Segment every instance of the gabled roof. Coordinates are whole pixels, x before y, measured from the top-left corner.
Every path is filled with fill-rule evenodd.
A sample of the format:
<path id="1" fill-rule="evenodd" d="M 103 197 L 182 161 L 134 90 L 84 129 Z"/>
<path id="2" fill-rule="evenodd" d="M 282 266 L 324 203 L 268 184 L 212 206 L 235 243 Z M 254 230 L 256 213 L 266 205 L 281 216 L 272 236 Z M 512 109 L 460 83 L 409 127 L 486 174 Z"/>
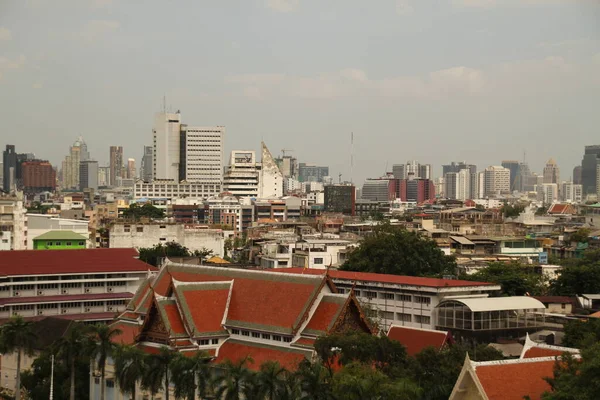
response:
<path id="1" fill-rule="evenodd" d="M 575 212 L 575 208 L 570 204 L 565 204 L 555 203 L 550 206 L 550 207 L 547 212 L 549 214 L 574 214 Z"/>
<path id="2" fill-rule="evenodd" d="M 222 327 L 226 317 L 226 313 L 233 285 L 233 281 L 221 282 L 180 282 L 173 279 L 174 293 L 181 310 L 182 317 L 192 337 L 220 336 L 228 332 Z"/>
<path id="3" fill-rule="evenodd" d="M 449 333 L 446 331 L 442 331 L 426 329 L 406 327 L 397 325 L 391 325 L 387 333 L 388 337 L 399 342 L 405 346 L 408 355 L 412 356 L 417 354 L 427 347 L 433 347 L 437 350 L 441 350 L 449 339 Z"/>
<path id="4" fill-rule="evenodd" d="M 579 354 L 579 350 L 574 348 L 550 345 L 543 343 L 538 343 L 531 340 L 527 333 L 525 343 L 520 356 L 521 359 L 544 357 L 555 357 L 560 356 L 565 353 Z"/>
<path id="5" fill-rule="evenodd" d="M 137 335 L 139 334 L 141 326 L 136 322 L 130 322 L 122 320 L 118 320 L 118 321 L 111 324 L 110 327 L 112 328 L 121 330 L 121 334 L 117 335 L 112 338 L 112 343 L 127 344 L 133 344 Z"/>
<path id="6" fill-rule="evenodd" d="M 175 299 L 167 298 L 161 296 L 157 296 L 155 303 L 162 320 L 169 334 L 170 338 L 188 337 L 188 336 L 179 312 L 177 306 Z"/>
<path id="7" fill-rule="evenodd" d="M 36 237 L 32 240 L 66 240 L 81 241 L 85 241 L 88 239 L 82 235 L 70 230 L 58 230 L 54 231 L 50 231 Z"/>
<path id="8" fill-rule="evenodd" d="M 113 249 L 79 249 L 46 251 L 34 250 L 5 251 L 0 258 L 0 276 L 21 276 L 67 274 L 137 272 L 156 271 L 157 268 L 139 260 L 137 249 L 115 248 Z"/>
<path id="9" fill-rule="evenodd" d="M 226 360 L 236 362 L 246 357 L 251 357 L 253 361 L 247 367 L 252 370 L 258 370 L 262 364 L 268 361 L 276 361 L 283 367 L 290 370 L 297 369 L 301 361 L 312 357 L 312 351 L 286 347 L 276 346 L 263 343 L 259 343 L 244 341 L 233 339 L 229 339 L 219 347 L 217 354 L 216 363 L 220 363 Z"/>
<path id="10" fill-rule="evenodd" d="M 323 296 L 311 318 L 302 333 L 305 334 L 318 336 L 327 334 L 336 322 L 345 306 L 350 294 L 345 295 L 341 294 L 328 294 Z"/>

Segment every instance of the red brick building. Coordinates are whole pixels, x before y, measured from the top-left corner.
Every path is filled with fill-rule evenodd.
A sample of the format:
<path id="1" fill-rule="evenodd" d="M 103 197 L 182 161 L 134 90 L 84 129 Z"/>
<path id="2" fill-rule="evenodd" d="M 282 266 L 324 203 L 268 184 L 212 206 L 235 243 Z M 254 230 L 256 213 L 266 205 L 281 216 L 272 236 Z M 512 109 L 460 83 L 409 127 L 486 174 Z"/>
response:
<path id="1" fill-rule="evenodd" d="M 27 193 L 36 193 L 44 191 L 54 191 L 56 187 L 56 173 L 52 165 L 48 161 L 38 160 L 33 160 L 29 161 L 22 162 L 22 175 L 24 191 Z"/>

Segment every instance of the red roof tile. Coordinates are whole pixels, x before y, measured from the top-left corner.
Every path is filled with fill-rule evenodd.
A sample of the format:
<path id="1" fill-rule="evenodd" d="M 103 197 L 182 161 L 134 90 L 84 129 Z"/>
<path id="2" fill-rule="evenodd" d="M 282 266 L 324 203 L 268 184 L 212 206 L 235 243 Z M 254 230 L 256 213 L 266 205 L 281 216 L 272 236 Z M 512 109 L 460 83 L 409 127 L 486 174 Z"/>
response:
<path id="1" fill-rule="evenodd" d="M 93 273 L 154 271 L 158 269 L 137 259 L 138 253 L 136 249 L 76 249 L 74 250 L 35 250 L 5 251 L 0 258 L 0 276 L 21 276 L 57 274 Z"/>
<path id="2" fill-rule="evenodd" d="M 551 349 L 538 347 L 530 347 L 523 355 L 523 359 L 533 358 L 546 357 L 554 357 L 562 355 L 563 351 L 555 349 Z"/>
<path id="3" fill-rule="evenodd" d="M 542 394 L 546 391 L 550 391 L 551 387 L 544 379 L 544 378 L 553 376 L 554 360 L 538 360 L 540 361 L 505 363 L 501 363 L 489 365 L 477 365 L 475 371 L 477 376 L 489 400 L 522 400 L 525 396 L 529 396 L 531 400 L 535 400 L 540 399 Z"/>
<path id="4" fill-rule="evenodd" d="M 329 276 L 334 279 L 354 281 L 375 282 L 430 287 L 440 288 L 449 287 L 462 287 L 485 286 L 496 286 L 494 283 L 459 280 L 418 277 L 396 275 L 372 273 L 357 272 L 334 270 L 329 270 Z M 324 275 L 327 270 L 298 268 L 281 268 L 269 269 L 269 271 L 299 274 Z"/>
<path id="5" fill-rule="evenodd" d="M 202 336 L 203 333 L 223 332 L 222 322 L 224 317 L 225 311 L 230 290 L 230 283 L 217 286 L 204 283 L 197 283 L 195 284 L 177 284 L 175 291 L 177 297 L 183 313 L 183 317 L 186 321 L 191 331 L 194 336 Z"/>
<path id="6" fill-rule="evenodd" d="M 120 329 L 122 332 L 121 334 L 113 337 L 112 340 L 113 343 L 128 344 L 133 344 L 137 335 L 139 334 L 140 329 L 140 325 L 131 323 L 121 322 L 123 321 L 119 321 L 112 324 L 111 327 L 116 329 Z"/>
<path id="7" fill-rule="evenodd" d="M 163 306 L 168 319 L 169 319 L 169 323 L 173 334 L 185 334 L 186 332 L 185 328 L 182 321 L 176 304 L 164 304 Z"/>
<path id="8" fill-rule="evenodd" d="M 101 293 L 87 294 L 65 295 L 42 296 L 20 297 L 13 297 L 0 299 L 0 306 L 6 305 L 17 304 L 42 303 L 56 303 L 88 300 L 115 299 L 129 299 L 133 297 L 133 293 L 128 292 L 122 293 Z"/>
<path id="9" fill-rule="evenodd" d="M 245 342 L 232 339 L 229 339 L 219 347 L 216 363 L 220 363 L 226 360 L 236 362 L 248 356 L 253 359 L 253 363 L 249 364 L 248 368 L 252 370 L 259 370 L 260 366 L 267 361 L 277 361 L 281 366 L 291 370 L 296 370 L 300 362 L 311 355 L 310 351 L 281 347 L 259 343 Z"/>
<path id="10" fill-rule="evenodd" d="M 337 319 L 347 299 L 346 296 L 330 296 L 324 296 L 318 306 L 304 330 L 304 332 L 313 333 L 327 333 Z"/>
<path id="11" fill-rule="evenodd" d="M 316 340 L 311 338 L 307 338 L 301 337 L 301 338 L 294 342 L 294 344 L 298 345 L 307 346 L 313 347 L 316 341 Z"/>
<path id="12" fill-rule="evenodd" d="M 431 346 L 439 350 L 444 346 L 448 338 L 448 332 L 406 327 L 400 326 L 392 325 L 387 334 L 388 337 L 399 342 L 405 346 L 408 355 L 412 356 L 417 354 L 427 347 Z"/>

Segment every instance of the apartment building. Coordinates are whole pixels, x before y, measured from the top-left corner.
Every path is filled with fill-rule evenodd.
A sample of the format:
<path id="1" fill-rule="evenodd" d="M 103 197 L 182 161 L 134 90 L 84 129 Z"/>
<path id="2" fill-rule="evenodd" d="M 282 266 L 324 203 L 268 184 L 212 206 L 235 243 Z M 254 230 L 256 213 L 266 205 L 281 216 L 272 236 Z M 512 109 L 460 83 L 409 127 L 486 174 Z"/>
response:
<path id="1" fill-rule="evenodd" d="M 120 312 L 124 310 L 129 301 L 149 272 L 157 269 L 137 259 L 138 254 L 136 249 L 123 249 L 34 250 L 4 252 L 0 258 L 0 320 L 5 320 L 14 315 L 20 315 L 26 318 L 38 318 L 48 316 L 56 316 L 81 321 L 110 321 Z"/>
<path id="2" fill-rule="evenodd" d="M 0 196 L 0 250 L 21 250 L 27 248 L 27 236 L 26 215 L 26 210 L 23 205 L 22 195 L 16 196 Z"/>

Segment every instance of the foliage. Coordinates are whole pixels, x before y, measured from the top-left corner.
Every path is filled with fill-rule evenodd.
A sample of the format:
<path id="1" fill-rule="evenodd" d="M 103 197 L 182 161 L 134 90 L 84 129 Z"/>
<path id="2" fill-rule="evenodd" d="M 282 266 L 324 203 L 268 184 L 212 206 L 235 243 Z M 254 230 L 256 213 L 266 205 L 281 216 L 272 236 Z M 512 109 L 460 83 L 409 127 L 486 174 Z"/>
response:
<path id="1" fill-rule="evenodd" d="M 154 266 L 158 266 L 161 260 L 166 257 L 198 257 L 205 259 L 212 255 L 214 251 L 204 248 L 192 252 L 186 247 L 174 241 L 172 241 L 164 244 L 160 243 L 148 248 L 139 248 L 139 259 Z"/>
<path id="2" fill-rule="evenodd" d="M 36 336 L 32 329 L 32 322 L 24 320 L 21 316 L 13 316 L 5 324 L 0 327 L 0 353 L 8 353 L 17 352 L 17 358 L 16 382 L 15 393 L 15 399 L 19 400 L 21 395 L 21 362 L 24 355 L 33 355 L 33 347 L 36 340 Z"/>
<path id="3" fill-rule="evenodd" d="M 563 354 L 560 360 L 556 361 L 554 369 L 554 376 L 547 379 L 552 389 L 551 392 L 545 393 L 542 398 L 545 400 L 568 400 L 572 399 L 585 400 L 592 400 L 597 399 L 600 392 L 600 341 L 588 348 L 581 351 L 581 359 L 576 358 L 571 354 Z"/>
<path id="4" fill-rule="evenodd" d="M 31 204 L 31 206 L 27 208 L 27 213 L 42 214 L 47 214 L 51 207 L 46 205 L 43 205 L 39 202 L 36 201 Z"/>
<path id="5" fill-rule="evenodd" d="M 132 203 L 123 213 L 123 217 L 127 219 L 132 219 L 137 221 L 143 218 L 148 218 L 152 220 L 159 219 L 164 219 L 165 215 L 164 211 L 156 207 L 149 203 L 147 203 L 141 206 L 137 203 Z"/>
<path id="6" fill-rule="evenodd" d="M 581 259 L 574 259 L 562 260 L 563 268 L 557 271 L 558 276 L 550 285 L 551 292 L 556 295 L 572 296 L 587 293 L 596 293 L 600 292 L 600 250 L 596 250 L 586 251 Z"/>
<path id="7" fill-rule="evenodd" d="M 246 357 L 236 362 L 226 361 L 220 365 L 220 373 L 214 377 L 212 384 L 215 391 L 215 397 L 224 400 L 237 400 L 245 398 L 244 393 L 248 391 L 249 386 L 248 383 L 252 381 L 252 372 L 247 369 L 247 365 L 253 362 L 252 358 Z"/>
<path id="8" fill-rule="evenodd" d="M 473 274 L 461 276 L 461 278 L 474 281 L 491 282 L 501 285 L 502 289 L 502 294 L 508 296 L 522 296 L 527 294 L 532 295 L 543 295 L 546 291 L 546 284 L 544 275 L 535 272 L 533 267 L 516 262 L 513 262 L 508 264 L 500 262 L 490 262 L 488 266 L 480 270 Z"/>
<path id="9" fill-rule="evenodd" d="M 91 358 L 96 360 L 97 367 L 100 371 L 101 377 L 100 383 L 101 387 L 100 396 L 101 400 L 105 400 L 105 371 L 107 358 L 113 355 L 115 348 L 113 341 L 114 338 L 123 332 L 119 329 L 112 328 L 108 325 L 104 324 L 92 325 L 89 332 L 92 334 L 92 340 L 88 340 L 89 346 L 89 354 Z"/>
<path id="10" fill-rule="evenodd" d="M 195 400 L 195 393 L 198 393 L 200 398 L 205 398 L 208 390 L 209 376 L 210 373 L 208 365 L 210 358 L 207 353 L 200 351 L 189 357 L 177 352 L 171 363 L 171 368 L 172 382 L 175 387 L 175 398 L 187 398 L 191 400 Z"/>
<path id="11" fill-rule="evenodd" d="M 544 206 L 540 206 L 542 207 L 538 207 L 535 212 L 535 215 L 541 216 L 547 214 L 548 210 L 548 207 Z"/>
<path id="12" fill-rule="evenodd" d="M 580 348 L 584 348 L 592 345 L 597 342 L 600 342 L 600 319 L 595 318 L 591 318 L 587 321 L 575 320 L 570 321 L 564 325 L 564 331 L 565 335 L 563 339 L 563 345 L 567 347 Z"/>
<path id="13" fill-rule="evenodd" d="M 503 215 L 507 218 L 511 218 L 518 217 L 525 209 L 525 205 L 517 203 L 512 205 L 510 204 L 505 204 L 502 206 L 500 210 Z"/>
<path id="14" fill-rule="evenodd" d="M 580 229 L 573 233 L 569 235 L 569 239 L 571 242 L 586 243 L 589 241 L 589 236 L 591 232 L 591 230 L 587 228 L 580 228 Z"/>
<path id="15" fill-rule="evenodd" d="M 419 276 L 438 276 L 448 273 L 455 273 L 456 263 L 453 257 L 444 255 L 437 245 L 436 242 L 415 232 L 409 231 L 402 227 L 392 226 L 388 223 L 384 223 L 375 229 L 372 235 L 364 239 L 360 246 L 351 253 L 340 269 L 350 271 L 384 273 L 389 274 Z"/>
<path id="16" fill-rule="evenodd" d="M 150 354 L 147 359 L 147 368 L 146 373 L 142 378 L 142 386 L 149 389 L 151 392 L 156 393 L 161 387 L 165 388 L 169 388 L 169 385 L 171 373 L 171 368 L 177 356 L 177 352 L 165 346 L 162 346 L 157 354 Z M 169 390 L 165 390 L 165 396 L 166 400 L 169 400 Z"/>
<path id="17" fill-rule="evenodd" d="M 70 377 L 69 381 L 70 387 L 70 400 L 76 400 L 77 382 L 82 383 L 76 379 L 77 367 L 78 363 L 82 361 L 89 363 L 89 341 L 90 339 L 88 331 L 84 325 L 77 323 L 73 323 L 68 329 L 66 334 L 59 339 L 55 344 L 55 350 L 58 357 L 68 366 L 70 373 Z"/>
<path id="18" fill-rule="evenodd" d="M 136 397 L 136 387 L 146 372 L 147 368 L 147 358 L 146 353 L 134 346 L 126 345 L 117 345 L 114 351 L 114 364 L 115 380 L 122 391 L 126 394 L 131 394 L 134 400 Z"/>

